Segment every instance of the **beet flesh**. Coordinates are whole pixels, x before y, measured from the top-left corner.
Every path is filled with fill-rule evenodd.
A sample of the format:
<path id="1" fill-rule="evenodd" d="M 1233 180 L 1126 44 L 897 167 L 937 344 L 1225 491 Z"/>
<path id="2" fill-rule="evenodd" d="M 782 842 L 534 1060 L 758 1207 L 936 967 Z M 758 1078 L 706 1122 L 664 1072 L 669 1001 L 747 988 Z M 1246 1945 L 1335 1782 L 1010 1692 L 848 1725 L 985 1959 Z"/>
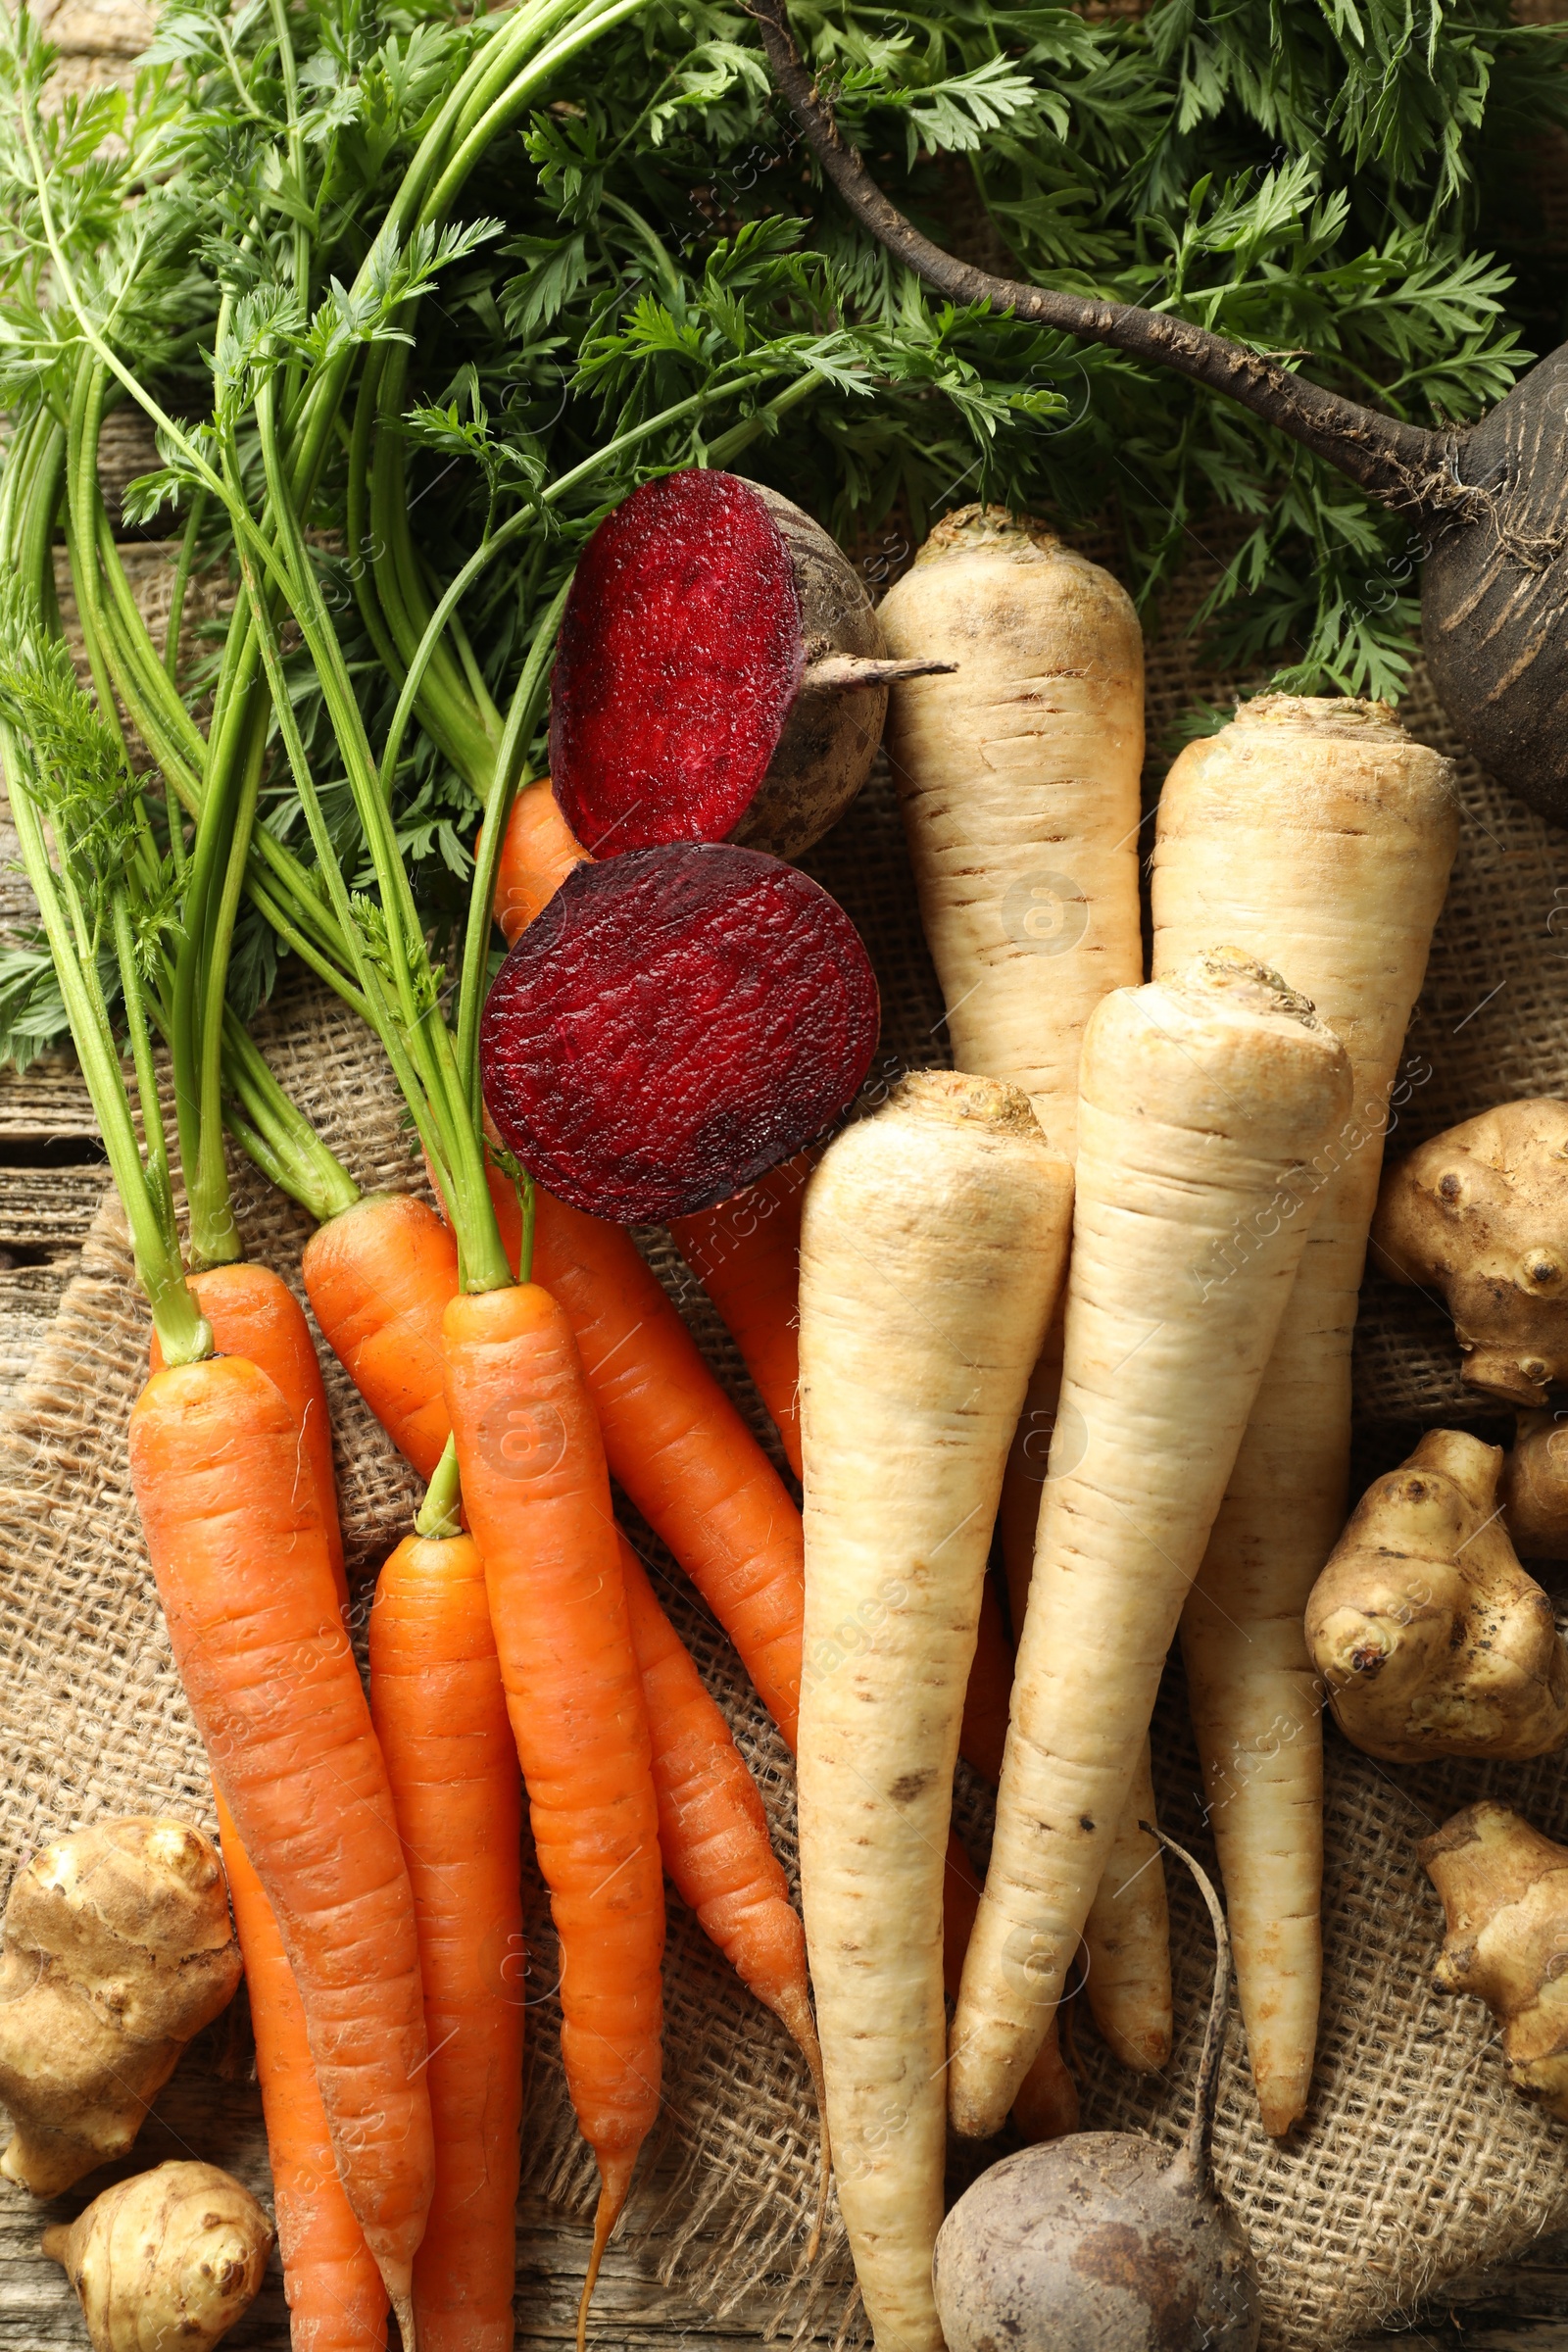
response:
<path id="1" fill-rule="evenodd" d="M 771 490 L 720 471 L 690 468 L 642 485 L 599 526 L 583 554 L 562 622 L 553 686 L 550 761 L 556 797 L 578 839 L 600 859 L 678 840 L 744 843 L 782 856 L 796 856 L 835 823 L 864 781 L 886 717 L 886 681 L 874 673 L 887 649 L 864 586 L 833 540 L 800 510 Z M 844 674 L 845 662 L 868 665 L 863 681 Z"/>
<path id="2" fill-rule="evenodd" d="M 876 1050 L 879 1010 L 875 977 L 852 921 L 820 886 L 772 857 L 727 845 L 673 844 L 577 867 L 515 944 L 492 989 L 482 1021 L 480 1054 L 485 1102 L 507 1145 L 542 1185 L 576 1208 L 621 1223 L 659 1222 L 725 1200 L 816 1138 L 853 1100 Z"/>

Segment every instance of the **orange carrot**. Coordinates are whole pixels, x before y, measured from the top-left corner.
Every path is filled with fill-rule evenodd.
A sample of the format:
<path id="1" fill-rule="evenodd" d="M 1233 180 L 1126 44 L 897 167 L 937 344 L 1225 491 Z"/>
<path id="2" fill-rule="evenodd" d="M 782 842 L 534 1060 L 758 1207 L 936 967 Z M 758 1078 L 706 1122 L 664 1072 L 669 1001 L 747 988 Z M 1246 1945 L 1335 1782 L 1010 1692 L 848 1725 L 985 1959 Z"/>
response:
<path id="1" fill-rule="evenodd" d="M 519 788 L 511 811 L 497 873 L 493 910 L 510 948 L 532 921 L 576 864 L 591 860 L 562 813 L 547 776 Z"/>
<path id="2" fill-rule="evenodd" d="M 627 2196 L 638 2151 L 658 2113 L 661 2080 L 662 1880 L 648 1720 L 631 1637 L 603 1445 L 577 1348 L 564 1308 L 537 1283 L 454 1297 L 444 1314 L 446 1385 L 466 1510 L 482 1561 L 512 1725 L 525 1781 L 535 1840 L 562 1944 L 563 2061 L 579 2125 L 598 2161 L 602 2184 L 578 2326 L 579 2352 L 604 2245 Z"/>
<path id="3" fill-rule="evenodd" d="M 829 2165 L 820 2048 L 809 2001 L 804 1927 L 788 1896 L 787 1881 L 771 1845 L 765 1813 L 752 1773 L 683 1642 L 662 1608 L 636 1552 L 621 1534 L 619 1549 L 632 1639 L 648 1710 L 662 1859 L 676 1889 L 748 1987 L 778 2016 L 799 2046 L 811 2074 L 822 2124 L 820 2200 L 807 2259 L 814 2259 L 828 2187 Z"/>
<path id="4" fill-rule="evenodd" d="M 273 1915 L 221 1795 L 214 1788 L 224 1861 L 245 1969 L 268 2138 L 285 2290 L 294 2352 L 379 2352 L 385 2343 L 386 2289 L 338 2178 L 324 2110 L 309 2047 L 304 2009 Z M 263 1268 L 236 1263 L 205 1270 L 187 1279 L 220 1353 L 245 1356 L 274 1381 L 306 1444 L 305 1458 L 325 1526 L 340 1607 L 349 1600 L 338 1526 L 324 1391 L 305 1316 L 285 1284 Z M 155 1332 L 151 1345 L 152 1370 L 162 1369 L 162 1350 Z M 326 1445 L 309 1443 L 313 1426 L 326 1435 Z"/>
<path id="5" fill-rule="evenodd" d="M 802 1199 L 812 1158 L 804 1152 L 774 1168 L 745 1192 L 711 1209 L 671 1220 L 669 1230 L 682 1254 L 718 1310 L 780 1435 L 790 1464 L 798 1479 L 802 1472 L 799 1403 L 799 1255 Z"/>
<path id="6" fill-rule="evenodd" d="M 216 1352 L 245 1358 L 264 1371 L 280 1391 L 296 1420 L 303 1443 L 302 1466 L 318 1495 L 334 1572 L 346 1601 L 342 1541 L 337 1512 L 330 1423 L 323 1382 L 305 1315 L 286 1283 L 265 1266 L 241 1261 L 213 1267 L 187 1277 L 187 1286 L 212 1328 Z M 155 1331 L 150 1344 L 150 1372 L 163 1369 L 163 1353 Z"/>
<path id="7" fill-rule="evenodd" d="M 338 2178 L 325 2115 L 307 2037 L 304 2008 L 273 1914 L 220 1795 L 217 1800 L 222 1853 L 249 1993 L 293 2352 L 383 2352 L 388 2294 Z"/>
<path id="8" fill-rule="evenodd" d="M 323 1336 L 388 1436 L 426 1481 L 433 1475 L 451 1430 L 443 1394 L 440 1317 L 458 1287 L 458 1255 L 453 1234 L 432 1206 L 406 1194 L 370 1194 L 318 1228 L 304 1250 L 302 1268 L 307 1294 Z"/>
<path id="9" fill-rule="evenodd" d="M 519 1871 L 520 1783 L 479 1555 L 470 1538 L 405 1538 L 382 1567 L 369 1623 L 371 1709 L 387 1767 L 413 1886 L 430 2054 L 428 2077 L 435 2136 L 435 2195 L 414 2271 L 414 2306 L 421 2352 L 512 2352 L 523 2047 L 522 1919 Z"/>
<path id="10" fill-rule="evenodd" d="M 432 2140 L 415 1914 L 385 1772 L 345 1628 L 315 1484 L 299 1479 L 300 1431 L 278 1387 L 245 1358 L 222 1356 L 166 1368 L 152 1375 L 132 1410 L 128 1439 L 133 1487 L 178 1670 L 220 1788 L 277 1920 L 301 1996 L 327 2125 L 344 2187 L 412 2344 L 412 2268 L 431 2195 Z"/>
<path id="11" fill-rule="evenodd" d="M 613 1474 L 639 1512 L 667 1545 L 728 1633 L 760 1694 L 793 1748 L 798 1715 L 804 1599 L 801 1517 L 778 1475 L 706 1364 L 680 1316 L 623 1230 L 576 1211 L 537 1188 L 532 1277 L 558 1299 L 570 1323 Z M 514 1189 L 493 1172 L 492 1191 L 507 1255 L 516 1264 L 521 1220 Z"/>

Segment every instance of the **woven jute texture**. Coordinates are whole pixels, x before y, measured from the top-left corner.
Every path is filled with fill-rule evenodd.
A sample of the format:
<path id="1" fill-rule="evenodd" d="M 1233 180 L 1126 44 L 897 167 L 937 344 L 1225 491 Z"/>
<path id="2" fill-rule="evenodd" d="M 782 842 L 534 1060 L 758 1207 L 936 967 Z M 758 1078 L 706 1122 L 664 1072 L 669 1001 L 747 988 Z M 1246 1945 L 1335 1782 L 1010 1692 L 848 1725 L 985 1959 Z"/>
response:
<path id="1" fill-rule="evenodd" d="M 1568 2211 L 1568 2134 L 1507 2092 L 1488 2013 L 1428 1991 L 1441 1916 L 1414 1859 L 1414 1841 L 1467 1800 L 1494 1791 L 1568 1838 L 1568 1788 L 1558 1766 L 1388 1770 L 1352 1753 L 1329 1732 L 1327 1977 L 1317 2085 L 1307 2125 L 1283 2148 L 1261 2135 L 1234 2031 L 1215 2132 L 1218 2174 L 1249 2229 L 1264 2283 L 1267 2345 L 1292 2352 L 1366 2329 L 1457 2271 L 1505 2256 Z M 165 1808 L 210 1823 L 207 1774 L 174 1676 L 127 1489 L 124 1433 L 149 1336 L 118 1214 L 105 1206 L 48 1343 L 0 1439 L 0 1874 L 49 1837 L 101 1815 Z M 803 2070 L 775 2023 L 740 1989 L 672 1896 L 666 1982 L 667 2092 L 654 2179 L 627 2222 L 657 2267 L 713 2312 L 771 2285 L 782 2333 L 861 2334 L 841 2230 L 808 2279 L 798 2269 L 813 2182 L 812 2114 Z M 1568 1087 L 1568 940 L 1555 937 L 1568 891 L 1568 836 L 1550 833 L 1464 762 L 1465 841 L 1411 1042 L 1396 1148 L 1503 1098 Z M 922 943 L 893 797 L 880 774 L 810 864 L 862 928 L 883 985 L 884 1031 L 869 1102 L 903 1070 L 946 1059 L 941 1001 Z M 336 1007 L 287 987 L 260 1029 L 281 1078 L 364 1184 L 414 1184 L 419 1171 L 388 1076 L 365 1035 Z M 1397 1460 L 1423 1424 L 1477 1419 L 1460 1388 L 1450 1334 L 1427 1302 L 1372 1274 L 1356 1356 L 1359 1441 L 1367 1473 Z M 1165 2076 L 1144 2080 L 1119 2071 L 1084 2022 L 1074 2033 L 1088 2123 L 1177 2136 L 1187 2113 L 1210 1958 L 1206 1927 L 1190 1887 L 1171 1885 L 1179 2045 Z M 556 2032 L 554 1940 L 530 1867 L 530 2083 L 523 2195 L 584 2210 L 593 2177 L 564 2095 Z M 328 1358 L 343 1517 L 361 1625 L 376 1566 L 407 1526 L 416 1486 Z M 759 1775 L 780 1853 L 794 1870 L 792 1768 L 715 1626 L 645 1531 L 634 1529 L 671 1611 Z M 1150 667 L 1151 791 L 1182 710 L 1237 684 L 1198 673 L 1175 599 Z M 1161 1814 L 1174 1835 L 1209 1852 L 1178 1677 L 1173 1671 L 1155 1725 Z M 250 1252 L 296 1282 L 306 1221 L 240 1162 L 234 1169 L 239 1217 Z M 660 1235 L 639 1237 L 764 1443 L 771 1434 L 722 1331 Z M 960 1765 L 958 1822 L 982 1856 L 988 1833 L 985 1793 Z M 1404 714 L 1423 739 L 1457 750 L 1419 675 Z"/>

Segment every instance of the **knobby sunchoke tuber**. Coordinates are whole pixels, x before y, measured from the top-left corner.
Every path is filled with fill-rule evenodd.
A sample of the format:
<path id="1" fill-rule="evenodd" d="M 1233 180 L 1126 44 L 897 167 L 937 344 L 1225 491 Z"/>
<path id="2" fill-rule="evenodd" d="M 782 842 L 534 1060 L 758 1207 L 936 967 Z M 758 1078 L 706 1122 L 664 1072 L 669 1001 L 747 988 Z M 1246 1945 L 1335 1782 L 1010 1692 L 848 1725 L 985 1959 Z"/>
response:
<path id="1" fill-rule="evenodd" d="M 1378 1264 L 1403 1282 L 1439 1290 L 1454 1322 L 1466 1383 L 1523 1408 L 1544 1406 L 1549 1383 L 1568 1377 L 1568 1102 L 1533 1100 L 1502 1104 L 1433 1139 L 1392 1167 L 1385 1179 L 1371 1237 Z"/>
<path id="2" fill-rule="evenodd" d="M 79 2298 L 93 2352 L 168 2352 L 175 2344 L 193 2352 L 208 2352 L 245 2312 L 260 2288 L 273 2242 L 272 2227 L 256 2199 L 231 2176 L 206 2163 L 173 2161 L 116 2184 L 97 2198 L 72 2225 L 53 2227 L 43 2236 L 42 2251 L 63 2265 Z"/>
<path id="3" fill-rule="evenodd" d="M 1517 1553 L 1523 1558 L 1568 1559 L 1568 1426 L 1548 1410 L 1522 1413 L 1518 1416 L 1514 1446 L 1506 1458 L 1500 1490 L 1508 1530 Z"/>
<path id="4" fill-rule="evenodd" d="M 1548 1839 L 1509 1807 L 1484 1800 L 1463 1810 L 1418 1847 L 1419 1858 L 1446 1908 L 1447 1935 L 1434 1973 L 1434 1987 L 1443 1993 L 1474 1995 L 1484 2000 L 1503 2028 L 1502 2048 L 1508 2080 L 1514 2088 L 1568 2123 L 1568 1975 L 1562 1971 L 1562 1955 L 1568 1948 L 1568 1849 Z"/>
<path id="5" fill-rule="evenodd" d="M 16 2130 L 0 2171 L 39 2195 L 54 2195 L 130 2146 L 152 2099 L 172 2072 L 184 2046 L 232 1997 L 243 1969 L 229 1920 L 225 1878 L 216 1848 L 200 1832 L 176 1820 L 137 1818 L 96 1825 L 37 1852 L 18 1874 L 6 1906 L 0 1975 L 0 2093 Z"/>
<path id="6" fill-rule="evenodd" d="M 1521 1759 L 1548 1752 L 1568 1739 L 1568 1657 L 1546 1596 L 1519 1564 L 1496 1502 L 1502 1451 L 1459 1432 L 1428 1432 L 1404 1465 L 1373 1483 L 1354 1512 L 1309 1597 L 1305 1619 L 1307 1643 L 1342 1730 L 1367 1753 L 1396 1762 L 1457 1754 Z"/>

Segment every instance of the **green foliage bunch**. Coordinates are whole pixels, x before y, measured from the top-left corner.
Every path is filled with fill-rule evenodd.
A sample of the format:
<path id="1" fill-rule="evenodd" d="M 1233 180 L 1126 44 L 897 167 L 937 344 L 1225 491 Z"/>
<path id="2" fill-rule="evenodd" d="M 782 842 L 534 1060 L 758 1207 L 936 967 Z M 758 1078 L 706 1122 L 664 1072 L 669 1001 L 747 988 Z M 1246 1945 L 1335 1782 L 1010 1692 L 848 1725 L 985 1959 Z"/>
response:
<path id="1" fill-rule="evenodd" d="M 726 0 L 601 0 L 592 30 L 481 153 L 441 231 L 389 240 L 385 226 L 415 147 L 506 21 L 424 0 L 172 0 L 134 90 L 48 103 L 49 54 L 23 14 L 0 54 L 0 398 L 11 416 L 10 478 L 81 400 L 81 312 L 182 427 L 126 504 L 140 528 L 183 534 L 179 596 L 194 565 L 235 562 L 229 508 L 202 491 L 206 464 L 266 508 L 257 392 L 285 466 L 322 371 L 348 386 L 327 439 L 295 467 L 308 545 L 370 740 L 381 744 L 397 845 L 438 950 L 462 928 L 474 824 L 518 675 L 591 528 L 638 480 L 679 464 L 736 464 L 790 494 L 862 551 L 873 578 L 947 506 L 995 498 L 1071 525 L 1111 520 L 1146 606 L 1194 548 L 1236 545 L 1201 616 L 1221 660 L 1275 664 L 1288 687 L 1398 695 L 1416 619 L 1408 527 L 1252 417 L 1181 379 L 1013 320 L 939 305 L 846 218 L 774 96 L 752 21 Z M 1564 288 L 1531 212 L 1521 159 L 1568 122 L 1563 31 L 1514 25 L 1505 0 L 1157 0 L 1142 14 L 949 0 L 923 8 L 800 0 L 795 35 L 888 193 L 934 238 L 1016 274 L 1190 318 L 1415 422 L 1467 418 L 1502 395 L 1561 320 Z M 292 718 L 339 861 L 362 891 L 372 877 L 316 666 L 283 631 Z M 306 820 L 274 725 L 257 808 L 267 837 L 300 850 Z M 230 982 L 243 1010 L 270 986 L 276 940 L 253 910 L 237 918 Z M 19 961 L 0 980 L 18 1038 L 53 1017 Z M 76 308 L 64 301 L 40 217 L 40 144 L 57 246 L 71 257 Z M 214 659 L 179 685 L 193 710 L 220 669 Z"/>

